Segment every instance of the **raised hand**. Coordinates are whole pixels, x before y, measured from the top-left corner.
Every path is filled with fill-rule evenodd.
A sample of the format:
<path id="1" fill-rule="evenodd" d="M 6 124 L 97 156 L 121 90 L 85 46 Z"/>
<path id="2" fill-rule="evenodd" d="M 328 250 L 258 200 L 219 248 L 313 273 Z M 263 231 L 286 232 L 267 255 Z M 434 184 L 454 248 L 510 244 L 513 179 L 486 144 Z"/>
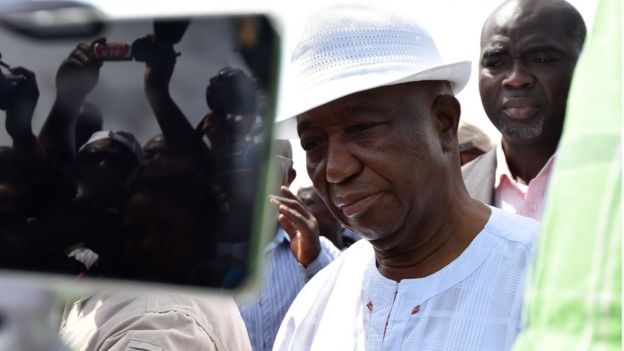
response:
<path id="1" fill-rule="evenodd" d="M 172 97 L 169 90 L 169 84 L 176 64 L 176 55 L 173 49 L 173 45 L 159 41 L 152 34 L 135 41 L 132 45 L 133 53 L 136 61 L 144 61 L 146 64 L 144 76 L 144 91 L 163 134 L 169 146 L 182 151 L 194 158 L 205 159 L 208 149 L 205 145 Z"/>
<path id="2" fill-rule="evenodd" d="M 102 38 L 90 44 L 82 43 L 77 46 L 61 64 L 57 72 L 56 79 L 57 96 L 39 135 L 43 150 L 46 155 L 56 158 L 63 166 L 68 167 L 72 165 L 75 154 L 75 125 L 78 113 L 86 97 L 93 89 L 98 81 L 100 68 L 103 62 L 95 56 L 92 49 L 94 45 L 106 41 Z"/>
<path id="3" fill-rule="evenodd" d="M 102 65 L 102 61 L 95 56 L 92 49 L 94 44 L 106 42 L 104 38 L 97 40 L 90 44 L 83 43 L 79 44 L 61 64 L 57 72 L 56 79 L 57 99 L 74 101 L 78 100 L 81 103 L 94 88 L 98 81 L 99 77 L 99 70 Z"/>
<path id="4" fill-rule="evenodd" d="M 307 267 L 319 255 L 321 248 L 319 237 L 319 227 L 316 219 L 299 198 L 283 185 L 280 189 L 283 196 L 270 195 L 270 201 L 278 205 L 278 221 L 290 238 L 290 247 L 296 259 L 303 267 Z"/>
<path id="5" fill-rule="evenodd" d="M 35 76 L 33 72 L 23 67 L 14 67 L 10 69 L 10 75 L 6 76 L 11 92 L 6 111 L 6 130 L 13 139 L 15 147 L 23 149 L 34 149 L 35 143 L 32 132 L 31 123 L 33 115 L 39 96 L 39 91 Z"/>

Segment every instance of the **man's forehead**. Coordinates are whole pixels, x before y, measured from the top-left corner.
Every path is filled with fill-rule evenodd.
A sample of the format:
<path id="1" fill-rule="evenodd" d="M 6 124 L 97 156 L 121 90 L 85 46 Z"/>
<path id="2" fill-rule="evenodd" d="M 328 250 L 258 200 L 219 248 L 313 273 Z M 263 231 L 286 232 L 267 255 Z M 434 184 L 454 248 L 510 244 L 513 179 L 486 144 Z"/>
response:
<path id="1" fill-rule="evenodd" d="M 486 21 L 483 29 L 481 41 L 482 47 L 490 41 L 497 35 L 512 36 L 525 36 L 533 34 L 539 36 L 541 32 L 550 36 L 560 34 L 565 37 L 568 24 L 567 21 L 569 14 L 557 1 L 533 1 L 529 0 L 525 1 L 520 0 L 518 1 L 508 1 L 495 10 Z"/>
<path id="2" fill-rule="evenodd" d="M 384 86 L 356 93 L 337 99 L 305 112 L 296 117 L 297 123 L 297 130 L 300 136 L 306 130 L 317 124 L 321 124 L 333 117 L 338 117 L 338 120 L 346 121 L 364 115 L 369 115 L 374 114 L 383 115 L 400 108 L 402 105 L 416 101 L 424 101 L 424 97 L 428 94 L 426 88 L 432 83 L 428 81 L 423 81 Z"/>
<path id="3" fill-rule="evenodd" d="M 297 116 L 297 129 L 300 134 L 314 125 L 322 122 L 332 116 L 339 116 L 342 118 L 347 118 L 362 112 L 382 113 L 385 106 L 389 104 L 385 99 L 375 96 L 374 92 L 368 91 L 353 94 L 327 103 L 305 112 Z"/>
<path id="4" fill-rule="evenodd" d="M 483 34 L 481 44 L 481 53 L 499 51 L 504 52 L 511 48 L 523 51 L 536 51 L 551 50 L 567 51 L 567 48 L 575 42 L 568 34 L 565 27 L 562 22 L 555 18 L 548 19 L 548 16 L 535 16 L 531 17 L 525 17 L 503 23 L 501 25 L 495 24 L 489 27 Z"/>

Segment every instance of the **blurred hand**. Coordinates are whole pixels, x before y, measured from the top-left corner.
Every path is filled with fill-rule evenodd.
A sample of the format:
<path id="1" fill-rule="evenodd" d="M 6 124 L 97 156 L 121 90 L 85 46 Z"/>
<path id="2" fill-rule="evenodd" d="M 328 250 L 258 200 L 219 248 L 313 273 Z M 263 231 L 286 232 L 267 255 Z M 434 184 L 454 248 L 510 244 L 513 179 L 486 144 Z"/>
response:
<path id="1" fill-rule="evenodd" d="M 173 50 L 173 44 L 159 40 L 152 34 L 148 34 L 147 36 L 137 39 L 132 44 L 132 50 L 134 61 L 145 62 L 149 66 L 154 66 L 163 65 L 170 66 L 175 64 L 177 56 L 180 56 Z"/>
<path id="2" fill-rule="evenodd" d="M 102 61 L 96 58 L 92 49 L 94 44 L 106 42 L 103 37 L 90 44 L 83 43 L 79 44 L 61 64 L 57 72 L 56 81 L 57 97 L 62 100 L 69 99 L 78 101 L 83 99 L 93 90 L 99 79 L 99 71 L 102 65 Z"/>
<path id="3" fill-rule="evenodd" d="M 286 187 L 281 187 L 282 196 L 270 195 L 270 201 L 278 205 L 278 221 L 290 238 L 290 247 L 293 254 L 297 260 L 303 267 L 307 267 L 319 255 L 321 247 L 319 237 L 319 230 L 317 221 L 301 200 Z"/>
<path id="4" fill-rule="evenodd" d="M 172 45 L 159 42 L 152 34 L 136 40 L 133 44 L 133 52 L 137 61 L 145 61 L 146 67 L 144 77 L 144 83 L 146 92 L 151 93 L 164 93 L 168 91 L 168 87 L 174 70 L 176 60 Z"/>
<path id="5" fill-rule="evenodd" d="M 212 112 L 208 112 L 202 120 L 201 125 L 201 129 L 203 133 L 210 141 L 211 149 L 215 149 L 228 143 L 229 143 L 228 133 L 223 127 L 223 123 L 219 123 L 216 119 L 216 115 Z"/>
<path id="6" fill-rule="evenodd" d="M 33 111 L 39 97 L 39 91 L 34 72 L 31 71 L 23 67 L 14 67 L 10 69 L 11 75 L 7 76 L 6 78 L 11 87 L 11 100 L 9 103 L 9 108 L 26 107 L 32 111 Z"/>
<path id="7" fill-rule="evenodd" d="M 23 145 L 32 143 L 32 132 L 31 123 L 33 115 L 39 96 L 39 91 L 35 76 L 33 72 L 23 67 L 14 67 L 10 69 L 10 75 L 5 77 L 10 86 L 10 94 L 7 109 L 6 130 L 10 134 L 17 145 Z"/>

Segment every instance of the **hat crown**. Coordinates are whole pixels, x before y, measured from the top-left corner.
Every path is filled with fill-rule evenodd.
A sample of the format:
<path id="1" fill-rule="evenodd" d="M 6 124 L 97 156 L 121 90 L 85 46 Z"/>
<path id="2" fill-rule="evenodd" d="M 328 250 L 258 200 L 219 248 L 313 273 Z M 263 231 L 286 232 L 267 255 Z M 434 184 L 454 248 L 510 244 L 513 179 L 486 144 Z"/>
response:
<path id="1" fill-rule="evenodd" d="M 448 81 L 456 94 L 466 85 L 470 75 L 470 61 L 464 61 L 453 63 L 446 63 L 442 60 L 432 37 L 418 22 L 392 13 L 386 10 L 364 6 L 347 5 L 330 7 L 316 14 L 305 26 L 291 57 L 290 73 L 287 82 L 285 111 L 281 112 L 277 120 L 276 138 L 292 138 L 297 136 L 295 117 L 317 107 L 358 92 L 390 85 L 429 80 Z"/>
<path id="2" fill-rule="evenodd" d="M 415 65 L 424 69 L 443 63 L 432 38 L 426 30 L 415 22 L 382 10 L 358 6 L 343 6 L 330 8 L 317 14 L 314 18 L 304 29 L 291 57 L 294 72 L 302 89 L 315 86 L 324 81 L 357 75 L 388 71 L 414 70 Z"/>

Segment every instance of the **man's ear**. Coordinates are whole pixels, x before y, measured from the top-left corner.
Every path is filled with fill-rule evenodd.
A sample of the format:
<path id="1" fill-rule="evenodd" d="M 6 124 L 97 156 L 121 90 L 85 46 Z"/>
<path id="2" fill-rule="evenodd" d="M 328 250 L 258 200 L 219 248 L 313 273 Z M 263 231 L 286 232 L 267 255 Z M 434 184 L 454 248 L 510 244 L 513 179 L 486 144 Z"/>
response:
<path id="1" fill-rule="evenodd" d="M 456 144 L 457 133 L 461 109 L 459 102 L 453 95 L 444 94 L 438 96 L 434 101 L 432 110 L 435 118 L 434 125 L 439 133 L 444 151 L 452 151 Z"/>

